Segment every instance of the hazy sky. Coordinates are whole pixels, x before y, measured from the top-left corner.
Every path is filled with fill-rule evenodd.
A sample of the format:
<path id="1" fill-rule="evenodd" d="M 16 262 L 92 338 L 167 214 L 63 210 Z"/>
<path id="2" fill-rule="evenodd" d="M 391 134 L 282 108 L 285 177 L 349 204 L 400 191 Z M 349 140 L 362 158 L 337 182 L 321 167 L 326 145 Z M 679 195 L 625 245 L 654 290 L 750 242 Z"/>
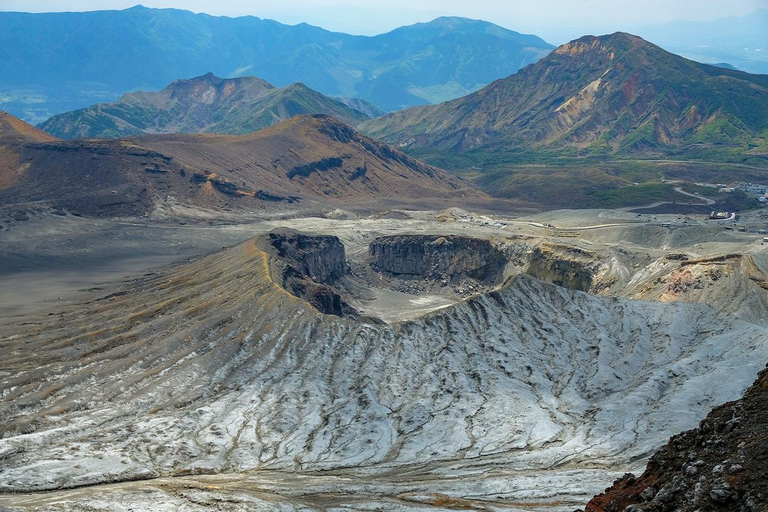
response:
<path id="1" fill-rule="evenodd" d="M 679 19 L 706 21 L 729 16 L 740 16 L 768 7 L 768 0 L 486 0 L 220 0 L 214 1 L 188 0 L 0 0 L 0 10 L 40 12 L 49 11 L 73 11 L 126 8 L 139 3 L 149 7 L 174 7 L 217 15 L 239 16 L 248 14 L 292 24 L 304 21 L 332 30 L 369 35 L 385 32 L 399 26 L 432 19 L 444 15 L 455 15 L 487 20 L 517 31 L 536 34 L 553 43 L 558 44 L 587 33 L 598 34 L 621 30 L 630 31 L 635 27 Z"/>

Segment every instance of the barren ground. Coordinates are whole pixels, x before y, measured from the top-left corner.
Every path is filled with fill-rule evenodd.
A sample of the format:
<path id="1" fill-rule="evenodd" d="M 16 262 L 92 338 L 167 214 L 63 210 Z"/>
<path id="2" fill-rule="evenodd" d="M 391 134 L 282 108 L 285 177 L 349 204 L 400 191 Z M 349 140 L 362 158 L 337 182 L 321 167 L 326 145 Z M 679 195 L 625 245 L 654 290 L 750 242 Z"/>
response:
<path id="1" fill-rule="evenodd" d="M 526 441 L 516 447 L 506 431 L 482 442 L 476 424 L 451 430 L 451 417 L 439 424 L 435 410 L 418 433 L 404 434 L 402 428 L 393 430 L 394 447 L 379 439 L 369 449 L 350 444 L 374 464 L 344 463 L 329 440 L 328 453 L 313 460 L 311 444 L 328 432 L 337 437 L 347 427 L 309 424 L 316 420 L 298 405 L 273 422 L 296 421 L 296 440 L 283 439 L 273 455 L 273 463 L 262 465 L 237 454 L 237 439 L 226 455 L 226 467 L 220 467 L 216 457 L 191 469 L 187 458 L 178 454 L 154 467 L 173 468 L 177 464 L 189 473 L 198 471 L 220 474 L 182 476 L 171 468 L 156 479 L 86 486 L 69 490 L 0 495 L 0 507 L 8 510 L 435 510 L 469 508 L 483 510 L 571 512 L 627 470 L 640 471 L 650 450 L 665 443 L 669 434 L 694 426 L 715 404 L 738 397 L 768 359 L 768 349 L 759 340 L 765 338 L 764 289 L 760 287 L 768 262 L 761 234 L 706 226 L 699 219 L 612 211 L 556 211 L 524 218 L 457 214 L 448 217 L 440 212 L 404 212 L 360 218 L 348 213 L 346 221 L 318 217 L 219 225 L 149 224 L 39 215 L 0 230 L 0 337 L 14 352 L 14 366 L 20 347 L 13 340 L 24 324 L 44 325 L 49 314 L 76 316 L 84 304 L 115 293 L 130 292 L 142 279 L 160 279 L 180 262 L 219 251 L 278 227 L 339 236 L 352 262 L 366 259 L 368 245 L 376 237 L 391 234 L 466 234 L 475 237 L 494 237 L 548 248 L 564 246 L 584 252 L 574 257 L 589 259 L 600 286 L 591 292 L 599 295 L 668 302 L 704 302 L 715 307 L 709 312 L 682 308 L 677 314 L 649 303 L 627 301 L 626 311 L 654 316 L 667 337 L 681 335 L 669 348 L 652 333 L 648 339 L 655 346 L 639 359 L 617 354 L 632 366 L 654 359 L 648 369 L 655 378 L 667 372 L 689 371 L 684 377 L 668 377 L 672 389 L 659 391 L 659 404 L 648 405 L 650 396 L 625 393 L 622 380 L 637 378 L 613 360 L 586 359 L 575 366 L 576 373 L 562 381 L 556 375 L 541 376 L 542 380 L 531 387 L 543 410 L 550 412 L 530 425 L 525 420 L 532 412 L 505 404 L 501 389 L 524 395 L 521 387 L 499 388 L 497 396 L 484 389 L 488 384 L 455 383 L 447 386 L 469 395 L 463 400 L 459 395 L 446 402 L 476 411 L 471 415 L 502 423 L 518 416 Z M 197 429 L 196 437 L 208 428 L 190 418 L 199 412 L 180 408 L 182 414 L 165 426 L 148 427 L 153 421 L 131 427 L 130 419 L 98 435 L 114 435 L 116 444 L 108 450 L 87 446 L 71 432 L 64 436 L 62 450 L 79 444 L 91 474 L 116 474 L 109 450 L 120 451 L 115 460 L 130 458 L 135 477 L 158 476 L 157 473 L 142 473 L 140 448 L 133 454 L 131 436 L 121 437 L 116 429 L 137 428 L 136 441 L 166 427 L 171 437 L 156 441 L 170 445 L 187 428 Z M 49 440 L 37 446 L 32 438 L 18 433 L 1 449 L 2 458 L 12 458 L 0 481 L 5 490 L 20 492 L 50 480 L 45 472 L 67 475 L 77 458 L 70 460 Z M 419 318 L 430 311 L 451 315 L 449 306 L 460 301 L 452 294 L 439 290 L 420 295 L 377 289 L 375 299 L 355 305 L 365 312 L 388 321 L 398 333 L 396 323 Z M 607 412 L 583 423 L 588 387 L 570 389 L 580 363 L 613 369 L 622 375 L 617 381 L 599 374 L 591 377 L 617 396 L 624 396 L 626 411 L 609 399 L 598 401 L 605 411 L 617 406 L 617 416 L 634 423 L 632 436 L 625 439 L 614 430 L 623 425 Z M 273 396 L 249 379 L 237 384 L 260 394 L 261 406 L 277 411 L 292 389 L 311 393 L 318 391 L 311 382 L 288 383 Z M 367 423 L 371 425 L 368 435 L 388 435 L 378 421 L 380 411 L 349 413 L 356 418 L 348 427 L 362 436 Z M 583 294 L 555 296 L 565 309 L 578 304 L 578 315 L 597 314 L 594 308 L 609 308 Z M 53 450 L 63 465 L 17 460 L 15 452 L 25 442 L 32 450 Z M 729 374 L 729 383 L 716 393 L 693 389 L 712 382 L 713 366 L 743 374 Z M 477 353 L 447 364 L 453 372 L 487 364 Z M 0 367 L 0 397 L 16 391 L 5 384 L 18 370 L 15 366 Z M 322 413 L 325 422 L 344 417 L 342 389 L 334 391 L 339 409 Z M 766 229 L 758 213 L 741 220 L 740 228 Z M 705 323 L 704 317 L 720 319 L 705 328 L 683 326 L 683 315 Z M 729 343 L 729 331 L 753 341 L 738 347 L 720 348 Z M 439 447 L 433 459 L 413 447 L 425 441 Z M 257 413 L 244 405 L 232 405 L 227 415 Z M 674 421 L 661 420 L 672 411 L 685 406 L 687 413 Z M 296 455 L 303 463 L 285 465 L 278 454 Z M 421 385 L 439 403 L 445 390 Z M 66 420 L 87 432 L 94 427 L 77 419 Z M 681 265 L 674 255 L 684 253 L 692 264 Z M 742 258 L 710 262 L 723 254 Z M 555 391 L 550 396 L 545 380 L 553 379 Z M 553 293 L 533 286 L 526 293 Z M 474 319 L 467 321 L 471 332 L 479 332 Z M 377 404 L 386 400 L 381 395 L 367 398 Z M 681 356 L 676 345 L 690 343 Z M 411 396 L 417 404 L 429 394 Z M 496 341 L 503 341 L 503 334 L 488 334 Z M 477 406 L 474 396 L 490 400 Z M 391 455 L 377 459 L 379 450 Z M 266 438 L 248 442 L 267 444 Z M 612 340 L 601 350 L 612 350 Z M 492 315 L 492 305 L 482 305 Z"/>

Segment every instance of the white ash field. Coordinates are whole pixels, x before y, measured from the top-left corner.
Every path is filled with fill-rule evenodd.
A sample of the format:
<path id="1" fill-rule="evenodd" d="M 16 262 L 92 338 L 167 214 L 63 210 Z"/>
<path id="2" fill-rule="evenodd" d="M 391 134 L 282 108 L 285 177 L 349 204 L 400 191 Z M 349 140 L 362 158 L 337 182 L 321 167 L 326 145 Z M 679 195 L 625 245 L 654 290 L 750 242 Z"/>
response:
<path id="1" fill-rule="evenodd" d="M 431 510 L 574 511 L 627 471 L 640 472 L 651 454 L 673 435 L 695 426 L 713 407 L 741 396 L 768 359 L 768 246 L 761 245 L 766 222 L 758 213 L 745 215 L 732 230 L 676 215 L 641 215 L 611 210 L 557 211 L 517 219 L 451 211 L 395 211 L 363 216 L 335 210 L 332 215 L 230 224 L 110 221 L 42 214 L 0 230 L 0 510 L 177 511 Z M 336 236 L 344 249 L 299 251 L 298 259 L 312 271 L 289 282 L 284 251 L 265 246 L 274 230 L 318 240 Z M 327 314 L 315 307 L 330 296 L 345 314 Z"/>

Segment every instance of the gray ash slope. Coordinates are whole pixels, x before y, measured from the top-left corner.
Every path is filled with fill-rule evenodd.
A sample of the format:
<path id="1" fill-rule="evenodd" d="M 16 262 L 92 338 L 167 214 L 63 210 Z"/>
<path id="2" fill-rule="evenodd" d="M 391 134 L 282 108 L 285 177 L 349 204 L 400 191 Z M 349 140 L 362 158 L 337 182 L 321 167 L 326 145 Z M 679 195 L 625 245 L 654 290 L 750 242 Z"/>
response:
<path id="1" fill-rule="evenodd" d="M 6 355 L 2 373 L 0 479 L 4 491 L 45 490 L 126 480 L 203 473 L 236 473 L 253 469 L 305 472 L 350 468 L 395 468 L 441 460 L 457 465 L 499 463 L 519 469 L 568 468 L 575 464 L 608 465 L 626 463 L 651 452 L 663 437 L 692 426 L 712 406 L 740 395 L 758 371 L 756 356 L 768 350 L 766 330 L 696 304 L 663 304 L 592 296 L 519 275 L 501 287 L 414 320 L 377 325 L 321 313 L 274 281 L 270 256 L 251 240 L 235 247 L 140 280 L 124 290 L 57 313 L 34 324 L 17 324 L 3 336 L 0 347 Z"/>
<path id="2" fill-rule="evenodd" d="M 739 512 L 760 512 L 768 510 L 768 389 L 768 369 L 764 369 L 742 399 L 717 407 L 694 429 L 675 436 L 652 457 L 645 472 L 639 477 L 628 475 L 617 481 L 602 494 L 590 501 L 586 508 L 586 512 L 607 512 L 620 511 L 643 512 L 647 511 L 660 512 L 672 511 L 689 512 L 700 510 Z"/>

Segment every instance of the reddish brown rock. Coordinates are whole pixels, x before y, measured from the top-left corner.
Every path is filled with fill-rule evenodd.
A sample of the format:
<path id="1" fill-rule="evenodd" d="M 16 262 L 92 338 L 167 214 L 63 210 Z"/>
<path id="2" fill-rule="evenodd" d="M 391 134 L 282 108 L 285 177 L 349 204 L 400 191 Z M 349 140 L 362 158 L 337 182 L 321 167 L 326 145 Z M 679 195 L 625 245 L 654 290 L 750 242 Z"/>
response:
<path id="1" fill-rule="evenodd" d="M 638 479 L 630 475 L 616 481 L 613 486 L 591 500 L 586 507 L 586 512 L 727 512 L 768 512 L 768 369 L 765 369 L 741 400 L 724 404 L 711 412 L 698 428 L 675 436 L 651 458 L 645 472 Z"/>

